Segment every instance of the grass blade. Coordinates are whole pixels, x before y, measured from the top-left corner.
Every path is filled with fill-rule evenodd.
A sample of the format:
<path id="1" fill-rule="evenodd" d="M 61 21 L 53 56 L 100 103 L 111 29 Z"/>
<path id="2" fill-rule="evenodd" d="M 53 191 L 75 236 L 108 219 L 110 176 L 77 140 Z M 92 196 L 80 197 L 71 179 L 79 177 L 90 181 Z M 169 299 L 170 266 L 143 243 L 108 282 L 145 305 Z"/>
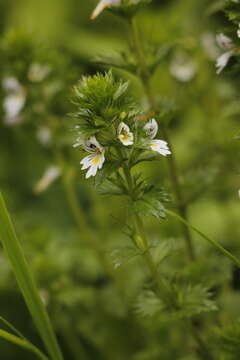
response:
<path id="1" fill-rule="evenodd" d="M 18 284 L 37 329 L 40 335 L 49 355 L 52 360 L 63 360 L 63 358 L 54 333 L 47 313 L 40 296 L 38 290 L 27 263 L 21 246 L 18 240 L 11 220 L 2 195 L 0 192 L 0 239 L 10 262 Z"/>
<path id="2" fill-rule="evenodd" d="M 17 329 L 8 321 L 7 320 L 0 316 L 0 321 L 11 330 L 12 330 L 12 332 L 16 334 L 19 338 L 21 338 L 25 340 L 27 340 L 21 332 Z"/>
<path id="3" fill-rule="evenodd" d="M 36 347 L 28 341 L 24 339 L 18 337 L 12 334 L 11 334 L 4 330 L 0 329 L 0 338 L 6 339 L 5 340 L 15 344 L 16 345 L 33 352 L 42 360 L 48 360 L 48 358 Z"/>
<path id="4" fill-rule="evenodd" d="M 240 267 L 240 259 L 235 256 L 232 254 L 213 239 L 203 233 L 194 226 L 190 224 L 184 219 L 181 216 L 174 212 L 169 210 L 165 210 L 167 214 L 175 218 L 182 223 L 192 230 L 196 232 L 199 235 L 210 243 L 216 248 L 219 250 L 239 267 Z"/>

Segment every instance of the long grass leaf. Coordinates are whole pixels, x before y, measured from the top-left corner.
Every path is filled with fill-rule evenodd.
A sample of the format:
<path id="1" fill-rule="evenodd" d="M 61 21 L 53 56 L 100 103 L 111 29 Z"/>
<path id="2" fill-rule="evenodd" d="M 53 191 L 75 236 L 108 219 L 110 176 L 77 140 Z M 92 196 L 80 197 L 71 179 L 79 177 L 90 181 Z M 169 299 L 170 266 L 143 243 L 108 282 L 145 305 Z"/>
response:
<path id="1" fill-rule="evenodd" d="M 35 346 L 28 341 L 24 339 L 18 337 L 12 334 L 11 334 L 4 330 L 0 329 L 0 338 L 6 339 L 5 340 L 15 344 L 16 345 L 33 352 L 42 360 L 48 360 L 48 358 Z"/>
<path id="2" fill-rule="evenodd" d="M 168 210 L 166 210 L 166 213 L 171 216 L 175 218 L 182 223 L 195 232 L 210 243 L 216 248 L 219 250 L 239 267 L 240 267 L 240 259 L 235 256 L 232 254 L 217 242 L 213 239 L 206 235 L 201 231 L 199 230 L 194 226 L 189 223 L 179 215 L 176 213 L 172 211 Z"/>
<path id="3" fill-rule="evenodd" d="M 54 333 L 47 313 L 40 296 L 36 285 L 24 255 L 22 248 L 14 230 L 14 228 L 5 204 L 2 194 L 0 192 L 0 239 L 10 262 L 18 284 L 35 324 L 51 359 L 54 360 L 63 360 L 63 358 Z"/>
<path id="4" fill-rule="evenodd" d="M 15 326 L 11 324 L 11 323 L 1 316 L 0 317 L 0 321 L 5 325 L 19 337 L 25 340 L 27 340 L 24 336 L 19 330 L 15 328 Z"/>

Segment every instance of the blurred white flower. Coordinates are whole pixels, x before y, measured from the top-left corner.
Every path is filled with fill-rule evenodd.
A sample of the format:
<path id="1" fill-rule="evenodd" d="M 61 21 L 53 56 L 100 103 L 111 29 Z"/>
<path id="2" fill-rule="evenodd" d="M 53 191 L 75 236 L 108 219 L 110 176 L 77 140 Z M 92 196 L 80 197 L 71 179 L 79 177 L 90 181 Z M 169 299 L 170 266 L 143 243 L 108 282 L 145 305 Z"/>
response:
<path id="1" fill-rule="evenodd" d="M 216 38 L 218 44 L 225 52 L 218 57 L 216 61 L 216 66 L 217 70 L 216 73 L 219 74 L 221 73 L 228 63 L 230 58 L 234 55 L 234 46 L 232 40 L 227 36 L 222 33 L 221 33 L 217 35 Z"/>
<path id="2" fill-rule="evenodd" d="M 239 24 L 237 32 L 237 35 L 240 39 L 240 24 Z"/>
<path id="3" fill-rule="evenodd" d="M 83 140 L 81 144 L 78 145 L 82 145 L 85 150 L 91 154 L 82 159 L 80 163 L 82 166 L 82 170 L 88 169 L 87 173 L 86 174 L 86 178 L 97 175 L 96 174 L 98 169 L 101 169 L 105 160 L 105 155 L 104 157 L 105 152 L 104 148 L 100 145 L 94 136 L 93 136 L 88 139 L 84 141 Z"/>
<path id="4" fill-rule="evenodd" d="M 38 128 L 36 133 L 36 137 L 38 141 L 41 145 L 46 146 L 50 145 L 52 136 L 50 129 L 46 126 L 42 126 Z"/>
<path id="5" fill-rule="evenodd" d="M 22 88 L 22 87 L 16 78 L 12 77 L 7 77 L 2 80 L 2 86 L 5 91 L 10 92 L 19 92 Z"/>
<path id="6" fill-rule="evenodd" d="M 214 34 L 210 32 L 204 32 L 201 37 L 201 40 L 202 46 L 205 51 L 207 55 L 211 60 L 215 60 L 219 54 L 219 50 L 216 44 L 215 34 Z"/>
<path id="7" fill-rule="evenodd" d="M 132 132 L 130 130 L 129 126 L 123 122 L 121 122 L 118 127 L 118 138 L 121 142 L 122 144 L 126 146 L 133 145 L 133 141 L 134 137 Z"/>
<path id="8" fill-rule="evenodd" d="M 26 100 L 26 96 L 24 88 L 21 85 L 16 78 L 12 77 L 8 77 L 4 79 L 3 78 L 2 85 L 3 89 L 6 91 L 6 95 L 4 99 L 3 100 L 3 108 L 5 115 L 4 119 L 4 123 L 7 125 L 14 125 L 18 123 L 22 120 L 20 116 L 19 115 L 25 104 Z"/>
<path id="9" fill-rule="evenodd" d="M 28 76 L 29 80 L 33 82 L 40 82 L 46 78 L 50 72 L 51 70 L 50 66 L 37 63 L 32 63 L 29 69 Z"/>
<path id="10" fill-rule="evenodd" d="M 183 82 L 187 82 L 193 79 L 197 71 L 197 67 L 196 63 L 183 54 L 180 54 L 175 57 L 170 65 L 170 71 L 171 75 L 179 81 Z"/>
<path id="11" fill-rule="evenodd" d="M 222 71 L 227 65 L 229 61 L 229 60 L 233 55 L 233 51 L 229 51 L 227 52 L 226 52 L 217 58 L 216 62 L 216 66 L 217 70 L 216 73 L 219 74 L 222 72 Z"/>
<path id="12" fill-rule="evenodd" d="M 40 179 L 36 184 L 33 189 L 34 193 L 39 194 L 45 191 L 61 174 L 61 170 L 59 167 L 55 166 L 49 166 L 45 171 Z"/>
<path id="13" fill-rule="evenodd" d="M 219 46 L 220 47 L 224 50 L 231 50 L 229 49 L 233 48 L 233 43 L 231 39 L 229 37 L 222 33 L 221 33 L 216 36 L 216 40 Z"/>
<path id="14" fill-rule="evenodd" d="M 151 150 L 159 153 L 164 156 L 170 155 L 172 153 L 171 152 L 166 141 L 157 139 L 154 139 L 158 131 L 158 126 L 157 122 L 153 117 L 144 127 L 144 131 L 145 129 L 146 135 L 150 138 L 149 145 L 149 146 Z"/>
<path id="15" fill-rule="evenodd" d="M 96 19 L 96 18 L 104 9 L 116 6 L 119 6 L 121 4 L 121 0 L 101 0 L 96 7 L 91 16 L 91 17 L 92 20 Z"/>

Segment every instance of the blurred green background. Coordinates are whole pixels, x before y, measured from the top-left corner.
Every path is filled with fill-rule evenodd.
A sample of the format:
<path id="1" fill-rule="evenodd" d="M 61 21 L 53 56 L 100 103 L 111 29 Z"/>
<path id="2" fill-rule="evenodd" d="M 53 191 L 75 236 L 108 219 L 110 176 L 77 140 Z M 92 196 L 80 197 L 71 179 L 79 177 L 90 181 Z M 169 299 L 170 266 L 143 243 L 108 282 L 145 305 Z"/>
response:
<path id="1" fill-rule="evenodd" d="M 196 360 L 192 341 L 184 329 L 184 322 L 169 318 L 167 314 L 152 318 L 140 316 L 135 310 L 137 298 L 148 277 L 147 270 L 139 258 L 128 259 L 125 247 L 129 242 L 123 227 L 126 216 L 124 201 L 117 198 L 104 198 L 97 194 L 92 181 L 86 181 L 79 165 L 79 153 L 71 147 L 74 139 L 70 113 L 74 110 L 70 100 L 73 85 L 85 74 L 90 75 L 105 69 L 93 61 L 95 56 L 126 50 L 128 43 L 127 29 L 122 21 L 106 10 L 94 23 L 89 19 L 96 2 L 79 0 L 6 1 L 0 0 L 0 103 L 0 186 L 5 196 L 25 252 L 40 288 L 66 359 L 152 360 L 159 359 Z M 240 257 L 239 196 L 240 150 L 236 136 L 239 131 L 239 82 L 226 74 L 216 75 L 215 60 L 221 52 L 214 38 L 226 21 L 222 15 L 210 8 L 208 0 L 155 0 L 137 16 L 141 38 L 145 45 L 145 53 L 149 52 L 147 41 L 155 45 L 174 44 L 172 49 L 159 65 L 152 82 L 156 95 L 165 102 L 175 103 L 176 111 L 170 125 L 170 132 L 177 159 L 185 197 L 189 203 L 189 220 Z M 176 277 L 181 273 L 194 282 L 200 281 L 212 287 L 221 311 L 220 316 L 223 326 L 229 326 L 239 315 L 240 287 L 240 272 L 218 252 L 198 237 L 193 235 L 199 261 L 186 266 L 185 250 L 179 225 L 170 219 L 160 223 L 149 219 L 146 224 L 148 233 L 156 242 L 175 241 L 177 248 L 163 266 L 166 273 Z M 40 342 L 5 256 L 1 250 L 0 255 L 0 314 L 10 321 L 36 344 Z M 142 170 L 157 184 L 163 186 L 171 193 L 165 160 L 161 160 L 142 166 Z M 70 207 L 71 195 L 80 202 L 83 219 L 94 235 L 94 247 L 88 240 L 87 234 L 79 231 Z M 0 340 L 0 358 L 6 360 L 33 359 L 34 355 Z M 46 169 L 61 164 L 63 172 L 51 185 L 39 189 L 39 179 L 46 181 Z M 134 77 L 130 76 L 132 95 L 143 108 L 146 102 L 140 85 Z M 12 96 L 21 108 L 17 116 L 8 115 L 6 101 Z M 101 253 L 112 263 L 123 263 L 114 270 L 112 278 L 104 267 Z M 129 76 L 125 71 L 116 70 L 114 75 L 128 80 Z M 72 194 L 68 184 L 73 182 L 76 193 Z"/>

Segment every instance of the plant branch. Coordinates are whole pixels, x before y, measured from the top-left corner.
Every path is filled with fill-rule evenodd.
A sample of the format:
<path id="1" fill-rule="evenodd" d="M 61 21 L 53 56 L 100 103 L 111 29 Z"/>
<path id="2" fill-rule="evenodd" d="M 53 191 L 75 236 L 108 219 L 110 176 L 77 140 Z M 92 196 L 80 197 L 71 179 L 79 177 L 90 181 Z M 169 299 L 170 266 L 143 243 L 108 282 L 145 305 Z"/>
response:
<path id="1" fill-rule="evenodd" d="M 142 48 L 137 29 L 134 17 L 128 20 L 128 27 L 133 49 L 138 60 L 139 72 L 139 77 L 141 81 L 142 85 L 152 111 L 157 111 L 157 104 L 151 90 L 151 83 L 150 85 L 151 74 L 149 71 L 144 52 Z M 162 124 L 161 129 L 164 139 L 167 141 L 172 154 L 167 158 L 169 170 L 169 173 L 173 189 L 178 206 L 179 213 L 184 219 L 188 220 L 187 208 L 186 204 L 184 200 L 180 183 L 179 176 L 176 159 L 168 132 L 165 126 Z M 186 244 L 189 259 L 193 262 L 196 258 L 196 256 L 190 232 L 188 227 L 183 224 L 182 229 Z"/>

